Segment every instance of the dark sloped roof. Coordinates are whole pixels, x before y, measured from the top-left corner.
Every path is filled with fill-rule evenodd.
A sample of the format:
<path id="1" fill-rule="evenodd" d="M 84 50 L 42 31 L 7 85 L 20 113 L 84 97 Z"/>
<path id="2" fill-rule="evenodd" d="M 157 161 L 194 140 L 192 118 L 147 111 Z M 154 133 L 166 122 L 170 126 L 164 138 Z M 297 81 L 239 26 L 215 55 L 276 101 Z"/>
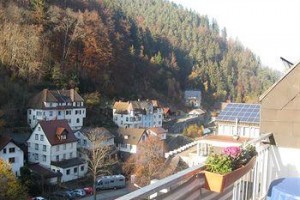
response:
<path id="1" fill-rule="evenodd" d="M 33 163 L 28 166 L 30 170 L 37 174 L 46 177 L 44 178 L 49 178 L 58 177 L 62 176 L 62 174 L 57 172 L 53 172 L 53 171 L 40 165 L 37 163 Z"/>
<path id="2" fill-rule="evenodd" d="M 82 102 L 84 101 L 82 97 L 73 89 L 69 90 L 51 90 L 45 89 L 39 93 L 32 98 L 29 103 L 29 107 L 36 108 L 44 108 L 44 102 L 48 102 L 65 103 L 78 102 Z"/>
<path id="3" fill-rule="evenodd" d="M 237 119 L 239 122 L 246 123 L 250 123 L 259 124 L 260 120 L 260 105 L 258 104 L 254 104 L 236 103 L 229 103 L 225 108 L 225 109 L 221 111 L 216 120 L 217 121 L 235 122 Z"/>
<path id="4" fill-rule="evenodd" d="M 184 92 L 185 98 L 196 97 L 201 97 L 201 91 L 193 90 L 187 90 Z"/>
<path id="5" fill-rule="evenodd" d="M 68 143 L 72 142 L 76 142 L 77 140 L 67 121 L 68 120 L 52 120 L 50 121 L 40 121 L 39 123 L 46 136 L 48 140 L 52 146 L 55 145 Z M 57 134 L 58 133 L 62 133 L 66 134 L 66 139 L 62 139 L 60 140 Z"/>
<path id="6" fill-rule="evenodd" d="M 143 134 L 145 133 L 146 129 L 140 128 L 119 128 L 117 131 L 120 137 L 120 142 L 124 144 L 128 144 L 137 145 L 139 142 Z M 126 137 L 127 135 L 127 139 Z"/>
<path id="7" fill-rule="evenodd" d="M 69 159 L 60 161 L 55 162 L 57 161 L 53 161 L 52 160 L 51 165 L 57 166 L 55 167 L 65 168 L 63 169 L 67 168 L 80 165 L 85 163 L 87 162 L 83 159 L 79 158 L 71 158 L 73 159 Z"/>
<path id="8" fill-rule="evenodd" d="M 0 136 L 0 150 L 2 150 L 9 142 L 13 142 L 12 138 L 10 136 L 4 135 L 2 136 Z"/>

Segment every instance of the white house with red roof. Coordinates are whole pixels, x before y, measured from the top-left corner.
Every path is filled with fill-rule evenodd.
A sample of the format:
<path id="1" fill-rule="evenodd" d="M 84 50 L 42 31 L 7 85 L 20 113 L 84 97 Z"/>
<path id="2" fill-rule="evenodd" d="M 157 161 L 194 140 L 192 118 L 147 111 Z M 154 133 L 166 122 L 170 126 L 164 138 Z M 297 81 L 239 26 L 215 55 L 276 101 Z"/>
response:
<path id="1" fill-rule="evenodd" d="M 61 181 L 63 182 L 73 180 L 84 176 L 87 172 L 87 162 L 83 159 L 78 158 L 77 153 L 77 143 L 78 139 L 76 138 L 67 120 L 52 120 L 50 121 L 39 121 L 33 132 L 27 141 L 28 147 L 28 156 L 29 162 L 33 163 L 37 163 L 45 168 L 50 169 L 54 172 L 58 172 L 62 174 Z"/>
<path id="2" fill-rule="evenodd" d="M 19 176 L 20 174 L 20 168 L 23 167 L 24 163 L 24 153 L 22 149 L 17 145 L 11 137 L 7 136 L 0 136 L 0 158 L 10 163 L 12 170 L 15 174 L 15 175 Z"/>
<path id="3" fill-rule="evenodd" d="M 79 130 L 83 125 L 83 120 L 86 116 L 86 109 L 84 106 L 84 100 L 74 89 L 66 90 L 51 90 L 45 89 L 39 93 L 32 98 L 29 103 L 29 107 L 27 111 L 27 121 L 31 128 L 33 128 L 37 125 L 40 120 L 47 120 L 45 121 L 53 120 L 57 120 L 66 119 L 73 130 Z"/>

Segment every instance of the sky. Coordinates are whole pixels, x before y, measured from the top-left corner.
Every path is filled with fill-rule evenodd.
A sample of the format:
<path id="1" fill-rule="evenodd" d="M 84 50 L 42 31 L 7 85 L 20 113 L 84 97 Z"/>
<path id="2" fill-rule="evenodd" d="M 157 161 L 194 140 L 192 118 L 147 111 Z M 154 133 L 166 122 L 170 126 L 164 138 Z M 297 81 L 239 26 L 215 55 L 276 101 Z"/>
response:
<path id="1" fill-rule="evenodd" d="M 295 64 L 300 61 L 300 0 L 217 0 L 170 0 L 176 3 L 182 5 L 186 8 L 191 9 L 202 15 L 207 15 L 211 19 L 216 19 L 221 30 L 226 27 L 228 37 L 239 40 L 245 47 L 250 49 L 254 54 L 260 57 L 262 65 L 278 70 L 282 72 L 287 69 L 279 57 L 282 57 Z"/>

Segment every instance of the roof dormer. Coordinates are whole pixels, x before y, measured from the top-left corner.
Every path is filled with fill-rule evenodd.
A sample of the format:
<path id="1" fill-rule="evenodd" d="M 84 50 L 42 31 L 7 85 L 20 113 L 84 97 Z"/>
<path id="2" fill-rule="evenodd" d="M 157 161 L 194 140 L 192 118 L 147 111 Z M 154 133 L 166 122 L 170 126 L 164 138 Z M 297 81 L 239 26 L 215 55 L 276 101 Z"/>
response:
<path id="1" fill-rule="evenodd" d="M 63 140 L 67 139 L 67 136 L 68 132 L 65 128 L 61 127 L 58 127 L 56 130 L 56 136 L 57 136 L 59 140 Z"/>

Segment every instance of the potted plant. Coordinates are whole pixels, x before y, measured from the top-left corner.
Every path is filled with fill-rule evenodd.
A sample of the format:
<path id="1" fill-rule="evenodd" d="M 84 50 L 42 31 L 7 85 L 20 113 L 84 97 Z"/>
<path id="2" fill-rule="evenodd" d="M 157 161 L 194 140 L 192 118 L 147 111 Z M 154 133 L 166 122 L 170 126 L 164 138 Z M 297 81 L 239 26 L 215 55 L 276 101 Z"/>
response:
<path id="1" fill-rule="evenodd" d="M 255 163 L 257 153 L 254 146 L 249 145 L 245 147 L 228 147 L 224 148 L 222 153 L 220 154 L 211 153 L 208 157 L 206 161 L 205 176 L 206 181 L 205 182 L 205 187 L 210 190 L 217 192 L 221 192 L 227 187 L 232 184 L 252 169 Z"/>

